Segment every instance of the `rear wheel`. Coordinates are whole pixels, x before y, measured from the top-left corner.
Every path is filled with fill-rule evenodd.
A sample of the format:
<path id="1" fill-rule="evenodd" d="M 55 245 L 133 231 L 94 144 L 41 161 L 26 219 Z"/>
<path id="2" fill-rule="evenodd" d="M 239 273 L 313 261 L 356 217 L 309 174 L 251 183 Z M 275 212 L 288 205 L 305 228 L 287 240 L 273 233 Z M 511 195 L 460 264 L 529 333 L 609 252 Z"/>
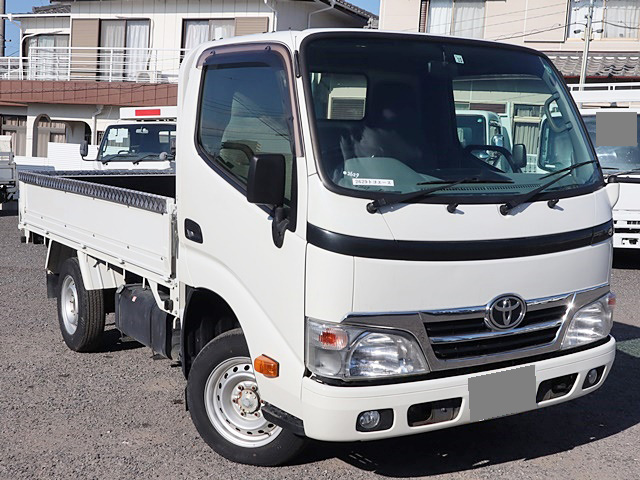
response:
<path id="1" fill-rule="evenodd" d="M 82 352 L 92 351 L 99 347 L 102 333 L 104 331 L 105 317 L 103 294 L 103 290 L 85 290 L 77 258 L 69 258 L 63 264 L 59 275 L 58 294 L 58 316 L 60 328 L 64 341 L 71 350 Z"/>
<path id="2" fill-rule="evenodd" d="M 279 465 L 288 461 L 298 454 L 305 445 L 306 440 L 268 421 L 261 412 L 261 398 L 245 339 L 240 328 L 218 336 L 204 347 L 197 356 L 190 370 L 187 389 L 188 404 L 192 419 L 201 436 L 213 450 L 232 461 L 248 464 L 266 466 Z"/>

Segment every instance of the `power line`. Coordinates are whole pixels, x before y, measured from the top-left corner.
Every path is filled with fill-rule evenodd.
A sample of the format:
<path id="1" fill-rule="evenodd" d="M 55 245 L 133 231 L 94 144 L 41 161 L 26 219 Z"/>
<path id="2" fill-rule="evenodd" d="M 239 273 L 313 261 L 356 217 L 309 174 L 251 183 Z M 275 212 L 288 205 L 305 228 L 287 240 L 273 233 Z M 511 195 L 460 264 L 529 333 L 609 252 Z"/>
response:
<path id="1" fill-rule="evenodd" d="M 504 37 L 505 36 L 490 38 L 490 40 L 504 40 L 516 38 L 521 38 L 546 32 L 561 29 L 566 29 L 569 24 L 564 24 L 558 26 L 545 29 L 542 29 L 521 34 Z"/>
<path id="2" fill-rule="evenodd" d="M 602 20 L 604 21 L 599 21 L 596 23 L 601 23 L 616 27 L 628 29 L 633 30 L 640 30 L 640 28 L 638 27 L 634 27 L 627 24 L 621 23 L 615 23 L 606 21 Z"/>
<path id="3" fill-rule="evenodd" d="M 485 19 L 498 17 L 502 17 L 506 15 L 510 15 L 520 13 L 527 13 L 533 11 L 541 10 L 549 8 L 557 8 L 559 5 L 547 5 L 545 6 L 513 11 L 506 13 L 497 14 L 489 15 L 484 17 Z M 451 24 L 451 22 L 444 23 L 431 25 L 429 26 L 433 27 L 446 26 Z M 462 23 L 471 22 L 477 20 L 474 18 L 465 20 L 461 20 L 455 23 Z M 526 15 L 521 19 L 527 19 Z M 528 17 L 531 18 L 541 18 L 539 17 Z M 556 13 L 561 13 L 564 9 L 558 12 Z"/>
<path id="4" fill-rule="evenodd" d="M 560 10 L 542 15 L 529 17 L 525 17 L 521 19 L 514 19 L 507 21 L 496 23 L 491 24 L 487 24 L 483 27 L 490 27 L 503 25 L 510 24 L 516 21 L 534 19 L 547 17 L 551 16 L 555 16 L 558 14 L 563 12 L 565 10 Z M 455 34 L 464 31 L 473 30 L 473 28 L 466 28 L 461 29 L 456 29 Z"/>

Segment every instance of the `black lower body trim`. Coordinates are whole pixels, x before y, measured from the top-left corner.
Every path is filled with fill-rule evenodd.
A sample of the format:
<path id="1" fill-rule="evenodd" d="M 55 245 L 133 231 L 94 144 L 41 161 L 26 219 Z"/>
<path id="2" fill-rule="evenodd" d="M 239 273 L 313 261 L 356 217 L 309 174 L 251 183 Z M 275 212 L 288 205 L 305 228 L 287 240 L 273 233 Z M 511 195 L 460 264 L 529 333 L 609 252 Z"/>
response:
<path id="1" fill-rule="evenodd" d="M 260 409 L 267 420 L 299 436 L 305 436 L 303 421 L 300 419 L 270 404 L 265 402 Z"/>
<path id="2" fill-rule="evenodd" d="M 605 241 L 613 236 L 613 222 L 611 220 L 600 225 L 579 230 L 554 234 L 507 239 L 467 241 L 416 241 L 375 239 L 346 235 L 329 231 L 311 224 L 307 225 L 307 241 L 318 248 L 337 253 L 356 257 L 410 261 L 463 261 L 486 260 L 532 256 L 560 252 L 589 246 Z"/>

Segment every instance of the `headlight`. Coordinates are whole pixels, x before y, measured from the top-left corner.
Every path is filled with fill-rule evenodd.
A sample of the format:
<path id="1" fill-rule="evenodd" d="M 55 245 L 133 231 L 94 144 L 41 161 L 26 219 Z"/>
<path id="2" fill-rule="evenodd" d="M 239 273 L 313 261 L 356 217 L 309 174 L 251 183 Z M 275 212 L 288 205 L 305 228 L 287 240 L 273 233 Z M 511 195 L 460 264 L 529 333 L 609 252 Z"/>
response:
<path id="1" fill-rule="evenodd" d="M 308 319 L 306 331 L 307 342 L 306 355 L 306 364 L 308 369 L 319 376 L 345 380 L 361 378 L 373 378 L 421 374 L 429 371 L 423 352 L 413 336 L 405 332 L 394 330 L 379 330 L 347 325 L 320 322 Z"/>
<path id="2" fill-rule="evenodd" d="M 608 336 L 611 330 L 613 321 L 612 319 L 613 311 L 616 301 L 616 295 L 610 292 L 594 302 L 582 308 L 575 313 L 565 334 L 562 344 L 562 349 L 571 348 L 599 340 Z"/>

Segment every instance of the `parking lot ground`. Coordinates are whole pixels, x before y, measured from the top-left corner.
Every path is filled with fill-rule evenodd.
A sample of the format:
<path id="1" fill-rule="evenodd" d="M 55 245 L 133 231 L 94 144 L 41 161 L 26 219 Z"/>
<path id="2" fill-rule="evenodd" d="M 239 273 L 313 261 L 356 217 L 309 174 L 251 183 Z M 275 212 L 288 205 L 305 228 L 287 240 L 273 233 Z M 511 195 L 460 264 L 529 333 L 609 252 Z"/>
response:
<path id="1" fill-rule="evenodd" d="M 43 479 L 253 478 L 258 479 L 301 478 L 343 479 L 424 477 L 438 479 L 640 479 L 640 255 L 633 252 L 615 256 L 612 286 L 619 297 L 613 334 L 619 342 L 618 356 L 606 384 L 595 393 L 572 402 L 524 414 L 406 438 L 366 443 L 344 444 L 312 443 L 304 456 L 291 466 L 266 469 L 233 464 L 212 452 L 198 436 L 183 405 L 184 382 L 180 368 L 168 360 L 152 361 L 150 351 L 133 342 L 121 342 L 109 316 L 106 347 L 100 353 L 78 354 L 67 350 L 58 331 L 55 301 L 46 299 L 44 268 L 46 249 L 42 246 L 20 244 L 15 213 L 0 211 L 0 480 Z"/>

